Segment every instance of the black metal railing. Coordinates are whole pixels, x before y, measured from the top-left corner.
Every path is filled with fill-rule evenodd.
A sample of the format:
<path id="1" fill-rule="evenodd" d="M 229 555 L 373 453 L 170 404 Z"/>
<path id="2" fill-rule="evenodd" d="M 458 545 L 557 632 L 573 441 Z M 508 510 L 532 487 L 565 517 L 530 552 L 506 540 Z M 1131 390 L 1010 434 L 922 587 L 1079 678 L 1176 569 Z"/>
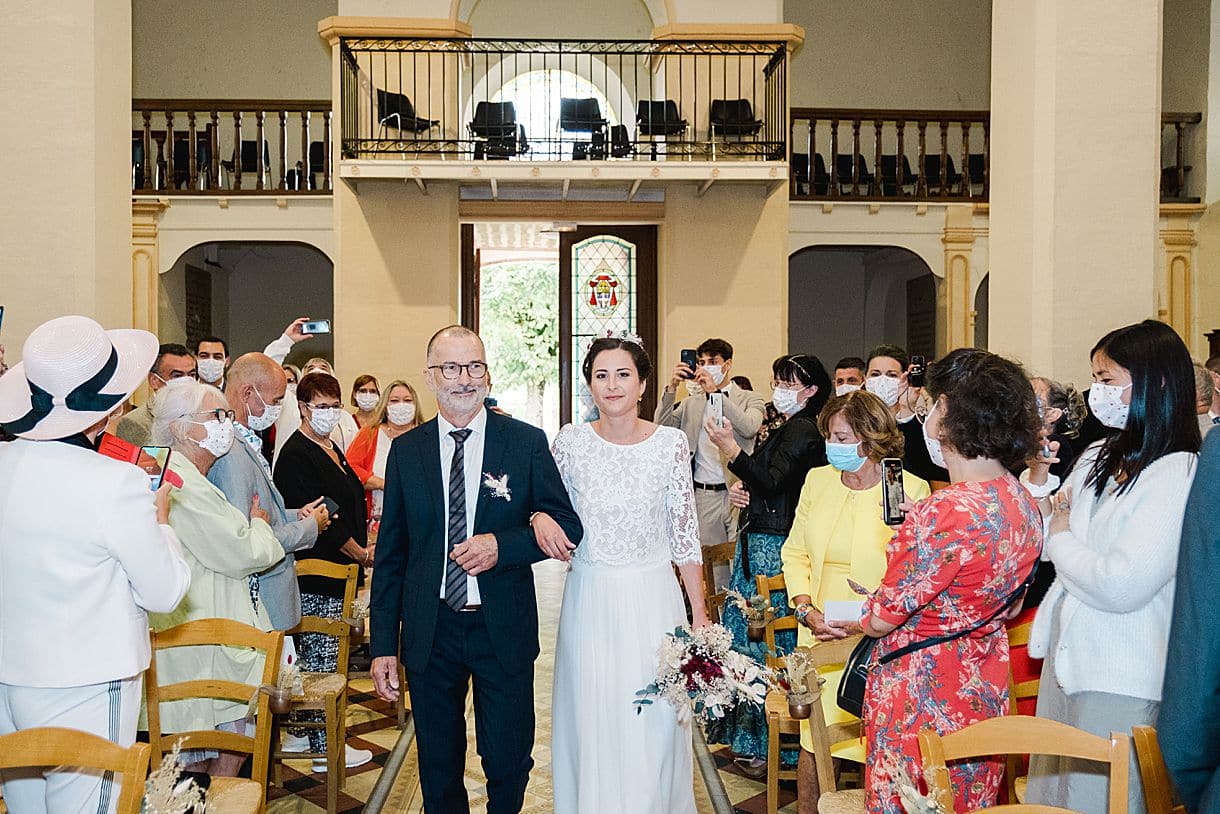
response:
<path id="1" fill-rule="evenodd" d="M 170 192 L 174 194 L 275 193 L 329 194 L 333 189 L 331 159 L 332 127 L 332 103 L 328 100 L 304 100 L 135 99 L 133 105 L 132 154 L 132 190 L 136 193 Z"/>
<path id="2" fill-rule="evenodd" d="M 786 70 L 787 50 L 785 42 L 612 41 L 449 39 L 346 39 L 341 40 L 342 158 L 442 158 L 552 161 L 590 159 L 735 159 L 784 161 L 787 156 Z"/>

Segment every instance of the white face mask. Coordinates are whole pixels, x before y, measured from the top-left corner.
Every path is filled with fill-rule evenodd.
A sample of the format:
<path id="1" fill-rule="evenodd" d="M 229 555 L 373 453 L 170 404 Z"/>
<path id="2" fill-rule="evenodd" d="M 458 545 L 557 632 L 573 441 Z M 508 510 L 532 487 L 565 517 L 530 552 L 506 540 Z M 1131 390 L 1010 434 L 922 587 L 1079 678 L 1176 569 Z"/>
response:
<path id="1" fill-rule="evenodd" d="M 879 398 L 889 407 L 894 406 L 898 401 L 900 387 L 899 378 L 883 375 L 866 378 L 865 389 Z"/>
<path id="2" fill-rule="evenodd" d="M 191 422 L 204 426 L 207 433 L 206 437 L 201 441 L 191 439 L 199 446 L 217 458 L 222 457 L 229 452 L 232 445 L 234 434 L 232 422 L 227 419 L 223 420 L 212 419 L 205 422 Z"/>
<path id="3" fill-rule="evenodd" d="M 1116 429 L 1125 429 L 1128 419 L 1130 405 L 1122 402 L 1122 393 L 1133 386 L 1130 383 L 1124 386 L 1093 383 L 1090 388 L 1088 397 L 1089 407 L 1097 419 L 1105 426 Z"/>
<path id="4" fill-rule="evenodd" d="M 799 390 L 780 388 L 776 387 L 773 391 L 772 398 L 772 403 L 776 410 L 786 416 L 789 416 L 797 412 L 801 407 L 798 396 Z"/>
<path id="5" fill-rule="evenodd" d="M 704 365 L 703 368 L 711 377 L 717 387 L 720 387 L 724 381 L 725 377 L 723 366 L 719 365 L 710 365 Z"/>
<path id="6" fill-rule="evenodd" d="M 337 425 L 340 418 L 341 408 L 310 408 L 310 427 L 322 438 L 328 437 Z"/>
<path id="7" fill-rule="evenodd" d="M 411 402 L 395 402 L 387 405 L 387 417 L 390 423 L 399 426 L 403 426 L 411 423 L 416 415 L 416 405 Z"/>
<path id="8" fill-rule="evenodd" d="M 842 396 L 848 393 L 860 390 L 860 385 L 848 384 L 847 383 L 836 386 L 836 396 Z"/>
<path id="9" fill-rule="evenodd" d="M 941 440 L 930 437 L 928 433 L 928 427 L 932 414 L 937 408 L 935 403 L 923 422 L 922 429 L 925 445 L 932 463 L 937 466 L 943 468 L 947 466 L 945 460 Z"/>
<path id="10" fill-rule="evenodd" d="M 373 410 L 380 400 L 380 395 L 376 393 L 357 392 L 355 396 L 356 404 L 360 410 L 367 412 Z"/>
<path id="11" fill-rule="evenodd" d="M 214 384 L 220 381 L 224 373 L 225 363 L 225 359 L 215 359 L 207 358 L 197 360 L 197 370 L 199 378 L 205 382 Z"/>
<path id="12" fill-rule="evenodd" d="M 266 430 L 275 424 L 279 417 L 282 409 L 281 405 L 268 405 L 259 392 L 256 387 L 254 391 L 258 397 L 264 408 L 263 413 L 257 417 L 250 412 L 247 417 L 247 425 L 251 430 L 258 431 Z"/>
<path id="13" fill-rule="evenodd" d="M 686 389 L 689 396 L 699 396 L 704 395 L 704 391 L 703 387 L 693 380 L 687 380 L 685 383 Z"/>

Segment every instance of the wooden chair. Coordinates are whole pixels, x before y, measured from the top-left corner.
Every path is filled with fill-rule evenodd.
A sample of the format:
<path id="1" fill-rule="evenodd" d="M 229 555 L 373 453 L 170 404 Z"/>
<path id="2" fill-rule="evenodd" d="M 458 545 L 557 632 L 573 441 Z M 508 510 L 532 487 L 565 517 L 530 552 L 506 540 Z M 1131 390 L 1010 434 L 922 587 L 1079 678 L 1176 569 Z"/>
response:
<path id="1" fill-rule="evenodd" d="M 1006 760 L 1006 783 L 1009 802 L 1024 803 L 1027 780 L 1024 755 L 1007 755 Z M 1018 702 L 1032 698 L 1037 699 L 1041 679 L 1032 679 L 1017 683 L 1010 668 L 1009 675 L 1010 715 L 1019 715 Z M 1010 648 L 1027 647 L 1033 622 L 1026 622 L 1008 629 L 1008 633 Z"/>
<path id="2" fill-rule="evenodd" d="M 858 746 L 859 724 L 828 726 L 823 712 L 820 685 L 816 690 L 810 722 L 815 747 L 814 758 L 822 793 L 819 802 L 820 809 L 825 799 L 827 812 L 864 812 L 864 795 L 858 790 L 837 793 L 833 764 L 836 751 L 846 755 Z M 767 814 L 777 814 L 780 780 L 797 780 L 797 771 L 783 769 L 781 763 L 781 736 L 800 736 L 800 721 L 789 716 L 786 694 L 774 691 L 767 694 L 765 712 L 768 728 L 767 799 Z M 852 637 L 843 641 L 823 643 L 812 649 L 814 666 L 824 668 L 845 663 L 859 637 Z M 776 656 L 776 631 L 797 629 L 796 616 L 789 615 L 768 620 L 764 635 L 768 668 L 777 669 L 784 667 L 782 659 Z M 783 573 L 772 577 L 756 575 L 756 589 L 759 595 L 770 597 L 772 592 L 787 590 Z"/>
<path id="3" fill-rule="evenodd" d="M 326 752 L 284 752 L 279 749 L 279 730 L 282 716 L 275 716 L 272 757 L 275 783 L 281 784 L 280 769 L 282 759 L 325 758 L 327 762 L 327 811 L 332 814 L 337 810 L 337 796 L 346 779 L 345 759 L 347 690 L 352 629 L 347 620 L 352 617 L 359 567 L 356 563 L 341 565 L 324 560 L 307 559 L 296 562 L 297 577 L 310 576 L 343 581 L 342 620 L 306 615 L 298 625 L 286 632 L 292 635 L 306 633 L 327 635 L 336 639 L 338 644 L 337 670 L 333 673 L 302 672 L 303 694 L 292 699 L 289 714 L 304 711 L 318 711 L 323 713 L 323 721 L 292 721 L 289 725 L 294 728 L 323 730 L 326 735 Z"/>
<path id="4" fill-rule="evenodd" d="M 191 621 L 161 632 L 151 631 L 151 642 L 154 656 L 145 675 L 145 690 L 152 759 L 158 762 L 179 738 L 183 740 L 183 748 L 203 748 L 250 754 L 253 760 L 251 779 L 258 787 L 260 806 L 268 778 L 268 759 L 272 722 L 268 696 L 256 686 L 204 677 L 163 686 L 158 683 L 156 654 L 160 651 L 183 646 L 223 646 L 263 651 L 265 661 L 260 684 L 275 684 L 283 645 L 283 633 L 278 631 L 265 632 L 233 620 L 214 618 Z M 254 737 L 211 729 L 177 733 L 162 733 L 160 721 L 160 703 L 200 698 L 246 703 L 255 698 L 256 728 Z"/>
<path id="5" fill-rule="evenodd" d="M 703 563 L 703 579 L 705 599 L 705 604 L 709 618 L 714 623 L 721 622 L 723 606 L 726 598 L 726 589 L 717 590 L 714 574 L 715 566 L 726 564 L 731 565 L 735 557 L 736 541 L 727 542 L 707 547 L 702 549 Z"/>
<path id="6" fill-rule="evenodd" d="M 1014 754 L 1048 754 L 1089 760 L 1109 765 L 1108 811 L 1112 814 L 1126 814 L 1128 801 L 1129 737 L 1115 731 L 1106 739 L 1053 720 L 1027 716 L 1008 715 L 981 721 L 944 736 L 929 727 L 918 735 L 925 777 L 931 797 L 947 812 L 954 812 L 954 795 L 946 763 L 966 758 Z M 1069 814 L 1069 810 L 1056 807 L 1018 804 L 995 807 L 987 811 L 1024 812 L 1031 814 L 1050 814 L 1054 812 Z"/>
<path id="7" fill-rule="evenodd" d="M 139 814 L 150 760 L 150 748 L 148 744 L 138 743 L 126 748 L 91 733 L 59 727 L 47 727 L 22 730 L 8 735 L 0 736 L 0 769 L 47 767 L 60 770 L 64 767 L 109 771 L 121 776 L 121 785 L 116 807 L 117 814 Z"/>
<path id="8" fill-rule="evenodd" d="M 1148 814 L 1186 814 L 1185 805 L 1175 804 L 1175 791 L 1159 745 L 1156 729 L 1146 726 L 1135 726 L 1132 731 L 1132 739 L 1143 788 L 1143 792 Z"/>

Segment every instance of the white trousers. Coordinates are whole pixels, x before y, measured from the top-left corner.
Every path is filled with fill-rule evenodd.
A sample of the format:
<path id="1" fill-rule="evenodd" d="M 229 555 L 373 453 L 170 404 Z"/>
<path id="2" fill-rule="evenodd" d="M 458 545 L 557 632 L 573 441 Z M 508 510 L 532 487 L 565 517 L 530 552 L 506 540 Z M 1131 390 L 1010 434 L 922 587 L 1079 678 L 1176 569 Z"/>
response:
<path id="1" fill-rule="evenodd" d="M 31 688 L 0 683 L 0 736 L 35 727 L 60 727 L 86 731 L 125 746 L 134 744 L 140 707 L 141 675 L 104 683 L 71 688 Z M 12 814 L 106 814 L 115 810 L 119 794 L 120 778 L 112 774 L 79 769 L 52 773 L 43 768 L 4 770 L 0 775 L 4 800 Z"/>

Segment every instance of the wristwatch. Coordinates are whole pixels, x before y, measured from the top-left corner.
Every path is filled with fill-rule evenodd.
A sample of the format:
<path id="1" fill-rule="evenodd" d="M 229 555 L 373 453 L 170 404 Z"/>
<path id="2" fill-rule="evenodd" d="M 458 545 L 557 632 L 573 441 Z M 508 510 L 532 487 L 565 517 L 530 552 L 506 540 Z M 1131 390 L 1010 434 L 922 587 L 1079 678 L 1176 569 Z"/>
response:
<path id="1" fill-rule="evenodd" d="M 813 605 L 809 603 L 801 603 L 796 608 L 794 614 L 799 624 L 804 625 L 808 616 L 814 609 Z"/>

